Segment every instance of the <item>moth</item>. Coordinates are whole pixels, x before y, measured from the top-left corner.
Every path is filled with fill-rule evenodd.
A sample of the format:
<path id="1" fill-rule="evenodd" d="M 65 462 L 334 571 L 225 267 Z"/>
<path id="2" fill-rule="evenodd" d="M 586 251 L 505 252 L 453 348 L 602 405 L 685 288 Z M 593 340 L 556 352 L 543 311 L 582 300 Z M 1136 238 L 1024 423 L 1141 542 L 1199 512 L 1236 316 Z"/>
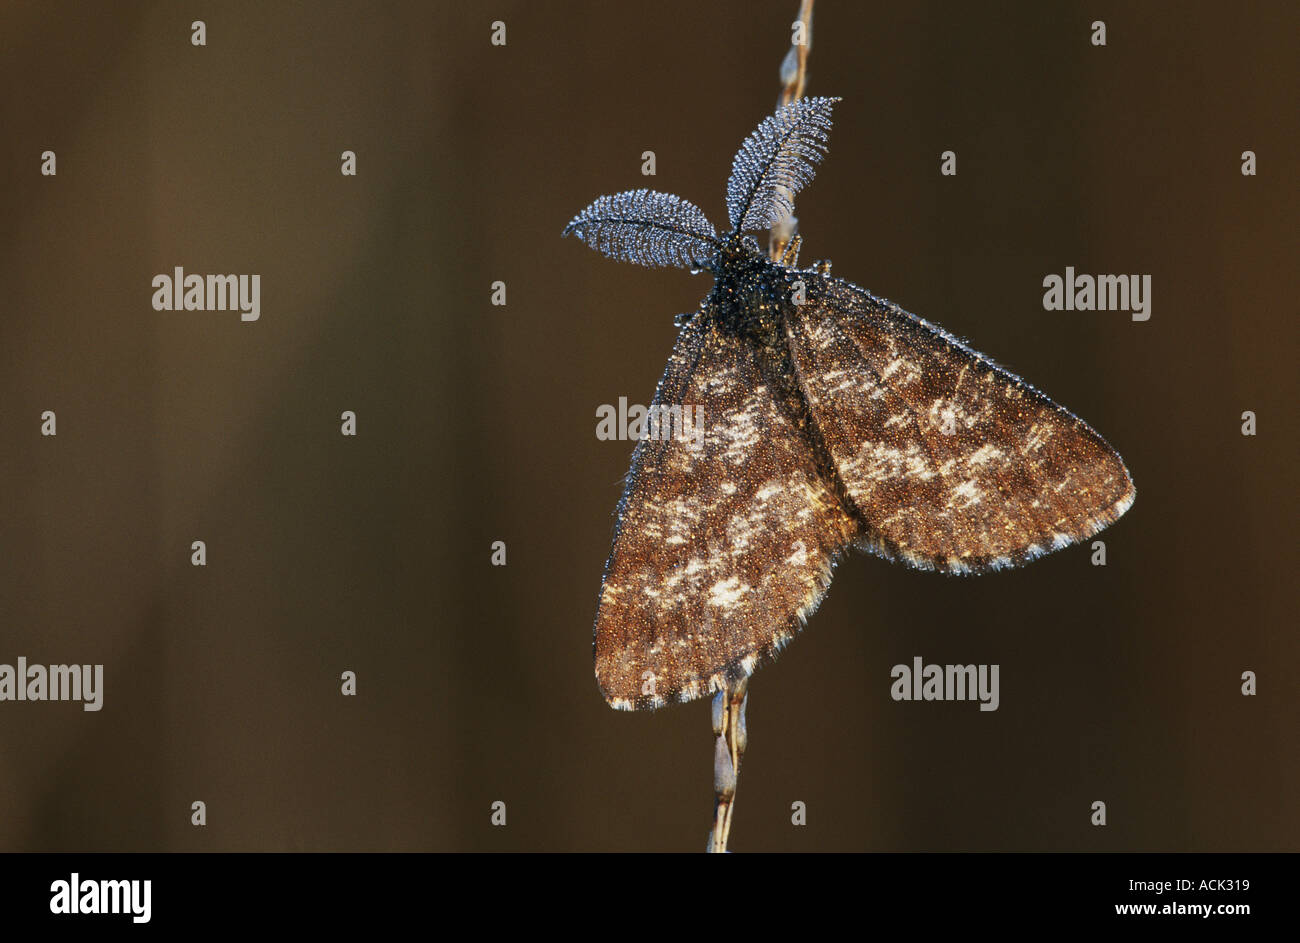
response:
<path id="1" fill-rule="evenodd" d="M 776 262 L 764 255 L 753 235 L 793 213 L 793 197 L 810 182 L 826 151 L 835 97 L 794 100 L 763 121 L 736 153 L 726 193 L 728 232 L 720 236 L 698 206 L 671 194 L 642 189 L 599 197 L 563 230 L 610 257 L 651 267 L 674 265 L 712 274 L 714 285 L 693 314 L 678 317 L 681 329 L 655 395 L 651 412 L 703 406 L 703 436 L 644 436 L 635 448 L 616 516 L 615 535 L 602 580 L 594 629 L 595 672 L 602 694 L 614 709 L 648 709 L 705 696 L 748 676 L 792 639 L 823 598 L 837 561 L 852 547 L 926 570 L 972 575 L 1012 567 L 1085 539 L 1117 520 L 1134 502 L 1135 488 L 1122 459 L 1096 431 L 1029 384 L 933 324 L 830 273 L 829 263 L 798 269 L 796 238 Z"/>

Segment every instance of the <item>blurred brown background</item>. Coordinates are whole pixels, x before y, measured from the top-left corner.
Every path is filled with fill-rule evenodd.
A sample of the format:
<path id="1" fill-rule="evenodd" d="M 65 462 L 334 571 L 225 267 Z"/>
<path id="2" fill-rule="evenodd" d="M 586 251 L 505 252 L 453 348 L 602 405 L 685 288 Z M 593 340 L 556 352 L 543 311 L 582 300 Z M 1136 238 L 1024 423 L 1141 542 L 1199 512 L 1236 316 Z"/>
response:
<path id="1" fill-rule="evenodd" d="M 595 439 L 598 404 L 649 401 L 674 339 L 673 315 L 696 306 L 708 279 L 611 263 L 559 232 L 595 195 L 647 185 L 695 200 L 719 222 L 732 152 L 773 106 L 796 1 L 557 4 L 8 3 L 0 16 L 4 318 L 0 326 L 0 663 L 104 663 L 104 710 L 63 703 L 0 703 L 0 850 L 702 850 L 710 823 L 712 735 L 705 701 L 638 716 L 608 710 L 592 678 L 590 627 L 630 444 Z M 1089 421 L 1124 454 L 1139 489 L 1135 508 L 1105 535 L 1107 568 L 1076 547 L 1013 574 L 949 579 L 859 556 L 846 561 L 808 631 L 754 680 L 732 848 L 743 850 L 1297 850 L 1296 437 L 1296 4 L 817 3 L 809 93 L 841 95 L 829 158 L 799 203 L 805 260 L 832 258 L 836 272 L 964 336 Z M 890 666 L 916 657 L 1001 665 L 1001 710 L 889 700 Z M 260 273 L 263 315 L 152 311 L 150 279 L 180 264 L 190 273 Z M 1153 316 L 1042 311 L 1042 278 L 1076 270 L 1153 275 Z M 38 435 L 44 409 L 58 411 L 58 438 Z M 357 151 L 359 177 L 339 175 L 342 150 Z M 39 176 L 42 150 L 57 151 L 58 177 Z M 190 46 L 190 20 L 206 20 L 208 46 Z M 357 411 L 359 436 L 339 435 L 342 410 Z M 1242 150 L 1258 152 L 1259 176 L 1239 174 Z M 1109 826 L 1089 826 L 1092 801 L 1108 803 Z M 958 176 L 939 175 L 942 150 L 958 152 Z M 345 669 L 359 673 L 357 698 L 338 694 Z M 194 539 L 207 541 L 208 567 L 189 566 Z M 1258 697 L 1238 693 L 1245 669 L 1259 673 Z M 1089 44 L 1092 20 L 1107 21 L 1108 46 Z M 188 824 L 193 800 L 208 803 L 208 826 Z M 1239 434 L 1244 409 L 1257 411 L 1259 436 Z M 492 801 L 508 803 L 508 826 L 489 825 Z M 508 306 L 488 303 L 495 279 L 508 282 Z M 508 46 L 489 45 L 494 19 L 507 22 Z M 645 149 L 657 152 L 658 177 L 639 175 Z M 496 539 L 508 542 L 508 566 L 488 562 Z M 794 800 L 807 803 L 807 827 L 790 826 Z"/>

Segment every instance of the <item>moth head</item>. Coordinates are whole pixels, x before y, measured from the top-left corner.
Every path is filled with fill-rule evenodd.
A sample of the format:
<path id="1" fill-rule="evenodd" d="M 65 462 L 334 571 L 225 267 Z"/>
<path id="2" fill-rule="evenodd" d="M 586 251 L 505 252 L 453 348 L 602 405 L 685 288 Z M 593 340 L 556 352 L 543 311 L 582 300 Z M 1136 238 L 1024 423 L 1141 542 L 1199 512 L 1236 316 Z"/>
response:
<path id="1" fill-rule="evenodd" d="M 733 232 L 726 239 L 719 254 L 718 260 L 723 266 L 730 265 L 756 257 L 761 257 L 765 255 L 756 237 L 752 235 Z"/>

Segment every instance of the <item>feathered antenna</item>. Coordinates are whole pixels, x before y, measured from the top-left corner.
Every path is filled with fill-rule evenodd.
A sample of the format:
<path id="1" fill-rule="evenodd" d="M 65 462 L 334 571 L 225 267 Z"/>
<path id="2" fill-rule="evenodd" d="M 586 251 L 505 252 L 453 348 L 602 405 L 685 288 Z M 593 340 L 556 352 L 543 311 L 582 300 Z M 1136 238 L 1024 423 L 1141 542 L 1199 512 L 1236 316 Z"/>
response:
<path id="1" fill-rule="evenodd" d="M 721 245 L 714 227 L 699 207 L 675 195 L 644 189 L 601 196 L 575 217 L 564 229 L 563 235 L 576 235 L 590 247 L 612 258 L 649 267 L 666 266 L 698 268 L 715 254 Z"/>
<path id="2" fill-rule="evenodd" d="M 838 98 L 816 97 L 793 101 L 762 122 L 745 140 L 734 158 L 732 173 L 727 186 L 728 215 L 733 231 L 748 232 L 768 229 L 785 217 L 793 214 L 793 197 L 813 179 L 816 167 L 826 152 L 826 141 L 832 124 L 831 111 Z"/>

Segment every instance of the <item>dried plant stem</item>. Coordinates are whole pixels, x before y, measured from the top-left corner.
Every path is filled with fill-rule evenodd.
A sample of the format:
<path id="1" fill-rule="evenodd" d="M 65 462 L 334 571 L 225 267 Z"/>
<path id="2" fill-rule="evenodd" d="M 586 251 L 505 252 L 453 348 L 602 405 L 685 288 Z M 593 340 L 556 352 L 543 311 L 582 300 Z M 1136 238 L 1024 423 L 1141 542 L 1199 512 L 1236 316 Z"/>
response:
<path id="1" fill-rule="evenodd" d="M 803 96 L 806 82 L 807 68 L 807 59 L 812 43 L 812 17 L 814 0 L 802 0 L 800 7 L 799 20 L 802 24 L 806 43 L 792 46 L 782 67 L 782 76 L 783 86 L 780 105 L 785 105 Z M 790 62 L 794 58 L 793 69 Z"/>
<path id="2" fill-rule="evenodd" d="M 798 21 L 802 26 L 804 43 L 799 44 L 793 43 L 781 66 L 782 88 L 778 108 L 803 97 L 807 78 L 807 60 L 812 44 L 812 20 L 814 0 L 801 0 Z M 787 247 L 797 232 L 797 220 L 792 216 L 787 216 L 772 227 L 769 242 L 769 255 L 773 260 L 780 261 L 786 256 Z"/>
<path id="3" fill-rule="evenodd" d="M 714 780 L 715 792 L 714 824 L 708 847 L 709 852 L 726 853 L 728 844 L 740 764 L 747 745 L 746 712 L 748 678 L 717 691 L 712 706 L 712 719 L 715 736 Z M 782 90 L 778 108 L 803 97 L 807 76 L 807 59 L 812 43 L 812 17 L 814 0 L 801 0 L 799 17 L 805 42 L 793 44 L 781 67 Z M 768 254 L 775 261 L 793 265 L 798 251 L 797 218 L 786 216 L 771 228 Z"/>
<path id="4" fill-rule="evenodd" d="M 714 825 L 710 838 L 708 851 L 716 853 L 726 853 L 731 824 L 739 769 L 747 744 L 746 713 L 748 679 L 743 679 L 736 684 L 726 686 L 715 695 L 712 707 L 713 728 L 716 735 L 714 769 L 715 802 Z"/>

